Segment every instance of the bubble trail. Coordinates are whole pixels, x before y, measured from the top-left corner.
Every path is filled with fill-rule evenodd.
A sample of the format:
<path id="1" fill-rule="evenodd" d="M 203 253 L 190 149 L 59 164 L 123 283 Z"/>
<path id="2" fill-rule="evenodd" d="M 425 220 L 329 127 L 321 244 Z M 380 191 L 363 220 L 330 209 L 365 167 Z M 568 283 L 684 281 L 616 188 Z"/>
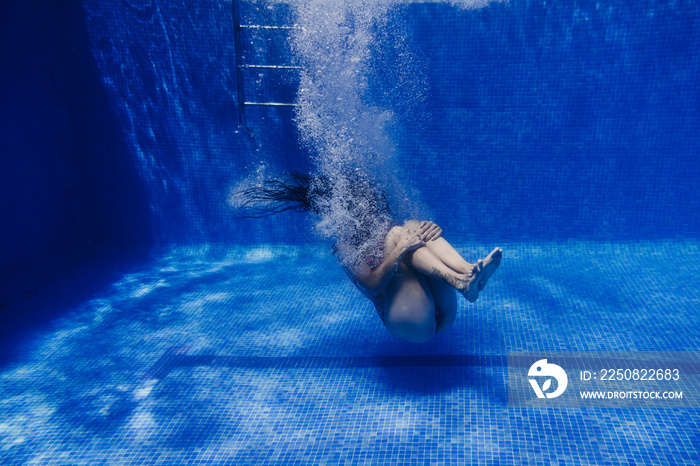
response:
<path id="1" fill-rule="evenodd" d="M 295 9 L 297 28 L 292 36 L 294 52 L 302 65 L 295 120 L 302 141 L 313 155 L 316 174 L 333 182 L 330 198 L 323 200 L 326 206 L 315 230 L 323 236 L 338 238 L 352 236 L 359 226 L 382 235 L 384 217 L 373 220 L 374 225 L 367 225 L 368 219 L 358 217 L 358 213 L 366 214 L 372 209 L 356 207 L 358 202 L 375 202 L 371 199 L 358 199 L 357 179 L 368 181 L 381 189 L 392 208 L 392 217 L 397 221 L 427 216 L 427 210 L 397 162 L 396 147 L 390 136 L 389 126 L 400 108 L 407 105 L 402 96 L 389 99 L 390 108 L 381 108 L 368 97 L 369 77 L 372 73 L 372 53 L 378 45 L 374 32 L 387 26 L 392 12 L 406 3 L 393 0 L 363 0 L 348 2 L 344 0 L 296 0 L 291 3 Z M 489 0 L 462 0 L 446 2 L 460 9 L 480 8 L 488 4 Z M 404 67 L 413 72 L 417 67 L 404 61 Z M 424 83 L 414 82 L 419 95 Z M 410 61 L 410 52 L 404 52 Z M 394 36 L 399 42 L 403 38 Z M 399 73 L 407 70 L 394 70 Z"/>

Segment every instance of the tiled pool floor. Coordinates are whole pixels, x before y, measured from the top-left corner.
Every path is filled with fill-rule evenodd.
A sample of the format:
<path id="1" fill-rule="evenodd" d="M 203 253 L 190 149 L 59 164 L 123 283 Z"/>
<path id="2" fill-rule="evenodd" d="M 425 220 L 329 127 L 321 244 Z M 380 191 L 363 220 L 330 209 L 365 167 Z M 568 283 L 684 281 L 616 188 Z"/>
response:
<path id="1" fill-rule="evenodd" d="M 0 464 L 401 464 L 700 464 L 700 411 L 671 409 L 512 409 L 507 406 L 505 354 L 509 351 L 697 351 L 700 344 L 700 243 L 687 241 L 612 244 L 584 243 L 503 244 L 504 263 L 476 304 L 462 302 L 455 327 L 423 345 L 406 344 L 390 335 L 323 246 L 202 247 L 177 249 L 152 261 L 72 309 L 24 342 L 19 356 L 0 373 Z M 483 256 L 490 248 L 465 244 L 458 248 L 469 259 Z M 186 354 L 189 367 L 168 366 L 168 355 Z"/>

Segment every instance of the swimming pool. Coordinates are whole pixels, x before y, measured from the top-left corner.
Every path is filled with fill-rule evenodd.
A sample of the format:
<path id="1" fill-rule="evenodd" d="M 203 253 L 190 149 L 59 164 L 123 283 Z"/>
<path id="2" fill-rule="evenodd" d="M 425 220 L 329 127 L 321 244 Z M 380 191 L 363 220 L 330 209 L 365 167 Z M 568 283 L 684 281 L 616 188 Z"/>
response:
<path id="1" fill-rule="evenodd" d="M 696 80 L 700 66 L 700 11 L 693 2 L 357 2 L 240 2 L 240 25 L 294 27 L 290 29 L 242 28 L 241 63 L 301 68 L 242 68 L 238 74 L 232 2 L 204 0 L 181 5 L 156 1 L 82 1 L 87 41 L 115 116 L 112 125 L 138 175 L 136 184 L 122 170 L 113 174 L 119 189 L 106 198 L 117 206 L 146 205 L 149 212 L 124 213 L 119 224 L 147 225 L 149 251 L 125 262 L 113 256 L 80 277 L 70 300 L 58 300 L 41 325 L 28 325 L 0 373 L 0 460 L 11 464 L 698 464 L 698 408 L 627 405 L 621 407 L 509 406 L 509 354 L 527 352 L 665 352 L 688 355 L 692 364 L 700 341 L 698 274 L 700 267 L 698 91 Z M 386 331 L 370 304 L 345 277 L 313 216 L 291 212 L 263 219 L 239 219 L 227 201 L 230 190 L 283 170 L 331 172 L 339 167 L 359 166 L 377 176 L 396 201 L 406 198 L 405 213 L 433 219 L 468 260 L 482 257 L 496 245 L 504 249 L 504 263 L 476 304 L 461 302 L 455 327 L 420 346 L 400 341 Z M 66 220 L 69 234 L 98 222 L 96 216 Z M 37 300 L 2 307 L 3 313 L 52 305 Z M 293 103 L 299 107 L 240 105 L 240 96 L 252 103 Z M 96 285 L 90 278 L 106 269 L 112 274 Z M 125 199 L 132 185 L 143 193 Z"/>

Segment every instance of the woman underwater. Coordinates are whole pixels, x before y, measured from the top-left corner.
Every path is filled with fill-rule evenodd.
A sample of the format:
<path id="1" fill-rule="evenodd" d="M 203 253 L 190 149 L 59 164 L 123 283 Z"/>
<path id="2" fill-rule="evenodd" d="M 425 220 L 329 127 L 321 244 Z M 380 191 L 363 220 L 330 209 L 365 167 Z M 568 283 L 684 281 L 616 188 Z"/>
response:
<path id="1" fill-rule="evenodd" d="M 501 262 L 503 250 L 496 248 L 485 258 L 474 264 L 468 262 L 442 237 L 442 228 L 430 221 L 397 222 L 385 194 L 359 170 L 330 180 L 325 177 L 313 177 L 293 172 L 282 179 L 267 181 L 260 185 L 234 194 L 239 207 L 256 211 L 251 217 L 261 217 L 289 210 L 310 211 L 320 215 L 332 232 L 335 241 L 333 251 L 349 278 L 374 305 L 386 328 L 397 337 L 413 343 L 427 342 L 436 333 L 445 331 L 453 325 L 458 307 L 455 289 L 471 302 L 475 301 Z"/>

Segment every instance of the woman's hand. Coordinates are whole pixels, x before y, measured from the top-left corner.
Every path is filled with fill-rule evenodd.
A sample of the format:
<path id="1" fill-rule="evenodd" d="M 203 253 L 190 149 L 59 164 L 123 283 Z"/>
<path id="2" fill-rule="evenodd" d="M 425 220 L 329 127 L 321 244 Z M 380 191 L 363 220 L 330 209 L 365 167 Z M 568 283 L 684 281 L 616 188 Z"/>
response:
<path id="1" fill-rule="evenodd" d="M 405 252 L 411 251 L 425 245 L 425 244 L 418 232 L 404 228 L 401 234 L 402 237 L 399 244 Z"/>
<path id="2" fill-rule="evenodd" d="M 420 234 L 423 241 L 426 242 L 438 239 L 438 238 L 442 237 L 442 229 L 438 225 L 431 221 L 422 221 L 420 224 L 421 229 Z"/>

